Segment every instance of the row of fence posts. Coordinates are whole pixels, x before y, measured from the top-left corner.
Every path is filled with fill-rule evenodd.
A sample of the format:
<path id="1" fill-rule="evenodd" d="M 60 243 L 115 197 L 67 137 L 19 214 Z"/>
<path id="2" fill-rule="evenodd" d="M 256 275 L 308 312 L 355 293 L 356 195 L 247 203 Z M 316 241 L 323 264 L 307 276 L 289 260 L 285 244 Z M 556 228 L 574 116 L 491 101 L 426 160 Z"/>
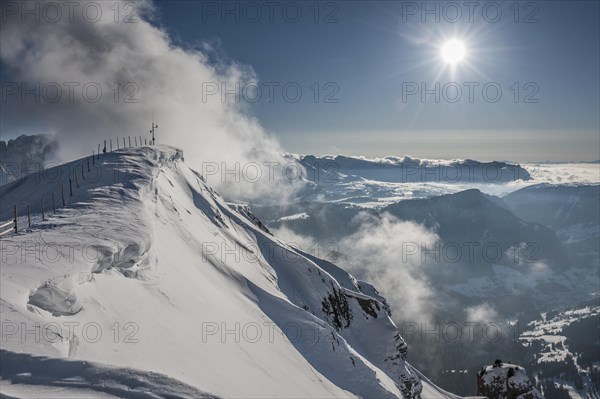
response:
<path id="1" fill-rule="evenodd" d="M 16 235 L 19 230 L 17 205 L 13 204 L 13 220 L 0 225 L 0 237 L 1 237 L 13 231 Z M 77 172 L 77 166 L 69 171 L 69 196 L 73 197 L 73 183 L 75 184 L 75 188 L 79 188 L 79 182 Z M 80 163 L 82 179 L 85 180 L 85 167 L 87 163 L 87 171 L 90 172 L 90 157 L 87 157 L 85 162 Z M 100 158 L 101 144 L 98 144 L 98 152 L 92 151 L 91 162 L 94 166 L 96 162 Z M 113 151 L 112 139 L 108 139 L 108 143 L 109 147 L 107 147 L 107 140 L 104 140 L 104 146 L 101 151 L 104 153 Z M 42 221 L 46 220 L 44 196 L 40 196 L 40 205 Z M 27 206 L 27 218 L 28 228 L 31 228 L 31 207 L 29 203 Z M 56 200 L 55 193 L 51 192 L 52 208 L 52 212 L 56 215 Z M 61 184 L 61 197 L 62 207 L 66 207 L 64 184 Z M 125 137 L 122 137 L 123 149 L 127 148 Z M 117 150 L 121 149 L 119 141 L 121 139 L 117 136 Z M 134 136 L 134 143 L 137 148 L 138 145 L 138 137 Z M 131 147 L 131 136 L 128 136 L 129 147 Z M 148 139 L 143 140 L 144 145 L 148 145 Z M 140 146 L 142 142 L 142 137 L 140 134 L 139 139 Z"/>
<path id="2" fill-rule="evenodd" d="M 102 148 L 102 152 L 104 153 L 113 151 L 113 146 L 112 139 L 109 140 L 107 144 L 107 140 L 104 140 L 104 145 Z M 138 147 L 138 137 L 139 137 L 139 145 L 142 145 L 143 142 L 144 145 L 148 145 L 148 139 L 145 137 L 142 142 L 142 137 L 141 135 L 139 136 L 134 136 L 134 147 Z M 121 147 L 124 149 L 130 147 L 131 149 L 132 145 L 131 136 L 127 136 L 129 145 L 127 147 L 125 137 L 122 137 L 123 146 Z M 117 137 L 116 142 L 117 146 L 117 150 L 121 149 L 120 143 L 120 139 L 121 138 Z M 101 143 L 98 146 L 98 154 L 101 150 Z"/>

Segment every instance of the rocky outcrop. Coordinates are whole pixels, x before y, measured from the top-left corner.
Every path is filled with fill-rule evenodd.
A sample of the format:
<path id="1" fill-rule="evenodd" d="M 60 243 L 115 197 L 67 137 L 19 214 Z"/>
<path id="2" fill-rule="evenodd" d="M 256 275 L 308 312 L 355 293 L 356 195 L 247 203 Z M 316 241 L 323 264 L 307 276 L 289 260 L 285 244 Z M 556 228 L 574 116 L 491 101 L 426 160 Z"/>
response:
<path id="1" fill-rule="evenodd" d="M 249 206 L 245 205 L 238 204 L 234 204 L 230 203 L 229 206 L 249 219 L 253 224 L 264 232 L 268 234 L 272 234 L 267 227 L 263 224 L 259 218 L 254 215 Z"/>
<path id="2" fill-rule="evenodd" d="M 496 360 L 494 364 L 483 368 L 477 375 L 478 395 L 485 396 L 491 399 L 543 399 L 542 395 L 532 384 L 524 368 L 510 363 L 504 363 L 500 360 Z"/>

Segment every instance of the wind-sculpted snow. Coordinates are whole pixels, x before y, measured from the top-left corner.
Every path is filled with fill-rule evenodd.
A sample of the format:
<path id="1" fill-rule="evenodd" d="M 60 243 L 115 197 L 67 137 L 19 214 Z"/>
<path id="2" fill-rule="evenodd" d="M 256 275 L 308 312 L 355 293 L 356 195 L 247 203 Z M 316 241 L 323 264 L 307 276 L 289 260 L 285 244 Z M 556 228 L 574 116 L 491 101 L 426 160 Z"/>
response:
<path id="1" fill-rule="evenodd" d="M 31 355 L 26 353 L 17 353 L 1 350 L 2 361 L 0 367 L 0 391 L 9 398 L 14 397 L 50 397 L 63 398 L 67 397 L 100 398 L 126 398 L 145 399 L 168 398 L 216 398 L 216 396 L 182 383 L 164 375 L 137 370 L 109 366 L 82 361 L 70 361 L 58 358 L 51 358 Z"/>
<path id="2" fill-rule="evenodd" d="M 19 352 L 50 357 L 43 361 L 33 357 L 20 373 L 33 373 L 54 366 L 70 370 L 86 390 L 103 379 L 82 366 L 80 374 L 72 361 L 100 363 L 107 366 L 106 379 L 119 373 L 109 367 L 136 369 L 136 378 L 148 378 L 160 374 L 180 384 L 182 391 L 164 396 L 198 397 L 185 387 L 225 397 L 406 397 L 450 397 L 420 377 L 407 360 L 407 346 L 391 319 L 389 306 L 373 287 L 357 280 L 336 266 L 292 248 L 271 235 L 250 210 L 240 205 L 230 206 L 183 162 L 182 152 L 167 146 L 116 151 L 102 156 L 95 163 L 97 178 L 80 179 L 72 197 L 42 221 L 39 209 L 32 205 L 32 226 L 1 240 L 2 252 L 1 287 L 2 345 L 11 360 Z M 42 192 L 47 196 L 69 177 L 69 170 L 79 169 L 81 161 L 48 170 L 46 176 L 30 175 L 0 188 L 3 204 L 19 204 L 21 224 L 24 219 L 23 204 L 36 204 Z M 60 386 L 63 377 L 45 370 L 43 386 Z M 124 397 L 144 397 L 134 389 L 113 394 Z M 3 368 L 2 380 L 13 380 L 16 376 Z M 10 210 L 2 209 L 3 220 L 10 218 Z M 41 379 L 24 377 L 33 386 Z"/>

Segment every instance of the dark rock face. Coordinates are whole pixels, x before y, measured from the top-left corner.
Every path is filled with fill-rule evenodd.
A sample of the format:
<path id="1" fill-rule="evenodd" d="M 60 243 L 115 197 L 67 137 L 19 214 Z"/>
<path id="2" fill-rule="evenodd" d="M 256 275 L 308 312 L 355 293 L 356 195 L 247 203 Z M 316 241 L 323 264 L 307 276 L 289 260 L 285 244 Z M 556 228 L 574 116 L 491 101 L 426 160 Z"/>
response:
<path id="1" fill-rule="evenodd" d="M 259 218 L 254 215 L 251 210 L 249 206 L 233 204 L 229 204 L 230 206 L 240 213 L 247 217 L 255 226 L 259 228 L 266 233 L 271 234 L 271 233 L 267 227 L 263 224 Z"/>
<path id="2" fill-rule="evenodd" d="M 542 395 L 532 384 L 524 368 L 514 364 L 504 363 L 500 360 L 496 360 L 494 364 L 483 368 L 477 375 L 478 395 L 485 396 L 491 399 L 543 399 Z"/>
<path id="3" fill-rule="evenodd" d="M 322 304 L 322 312 L 328 317 L 335 328 L 338 332 L 342 328 L 348 328 L 353 317 L 353 316 L 349 306 L 347 298 L 345 294 L 342 290 L 339 290 L 332 286 L 333 292 L 328 295 L 328 297 L 324 298 Z"/>

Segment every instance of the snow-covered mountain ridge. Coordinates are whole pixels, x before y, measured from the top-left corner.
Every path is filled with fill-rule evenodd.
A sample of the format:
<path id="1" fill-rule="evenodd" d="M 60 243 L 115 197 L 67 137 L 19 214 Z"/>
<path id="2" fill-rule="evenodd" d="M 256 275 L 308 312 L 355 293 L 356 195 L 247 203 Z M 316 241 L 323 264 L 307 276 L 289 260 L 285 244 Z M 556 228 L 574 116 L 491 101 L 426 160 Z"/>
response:
<path id="1" fill-rule="evenodd" d="M 408 156 L 373 159 L 340 155 L 335 156 L 293 155 L 288 154 L 286 158 L 295 160 L 307 169 L 307 176 L 309 180 L 323 184 L 330 184 L 347 176 L 353 176 L 375 181 L 404 183 L 411 182 L 439 182 L 454 183 L 463 182 L 502 183 L 519 180 L 531 180 L 530 173 L 523 167 L 517 164 L 496 161 L 492 162 L 483 162 L 468 159 L 462 160 L 433 160 L 413 158 Z"/>
<path id="2" fill-rule="evenodd" d="M 68 196 L 66 206 L 44 220 L 33 205 L 32 227 L 2 240 L 1 301 L 3 363 L 1 373 L 3 390 L 25 395 L 36 387 L 66 387 L 76 377 L 88 391 L 123 394 L 115 387 L 134 383 L 109 377 L 104 385 L 84 381 L 99 372 L 61 373 L 55 368 L 70 367 L 67 360 L 83 362 L 97 371 L 118 367 L 133 371 L 130 379 L 151 384 L 180 384 L 168 393 L 177 397 L 194 397 L 200 392 L 229 397 L 346 397 L 351 396 L 424 398 L 453 397 L 419 377 L 419 373 L 406 361 L 407 347 L 388 313 L 388 305 L 372 286 L 357 280 L 336 266 L 293 249 L 271 235 L 246 208 L 228 205 L 199 175 L 184 164 L 182 151 L 169 147 L 159 146 L 123 150 L 101 156 L 94 166 L 98 173 L 79 180 L 72 197 Z M 55 191 L 60 179 L 47 176 L 69 176 L 82 160 L 50 169 L 44 179 L 32 174 L 0 188 L 3 221 L 9 218 L 9 204 L 37 203 L 40 195 Z M 35 372 L 24 370 L 18 353 L 49 357 L 45 362 L 34 356 Z M 52 371 L 38 365 L 52 364 Z"/>

